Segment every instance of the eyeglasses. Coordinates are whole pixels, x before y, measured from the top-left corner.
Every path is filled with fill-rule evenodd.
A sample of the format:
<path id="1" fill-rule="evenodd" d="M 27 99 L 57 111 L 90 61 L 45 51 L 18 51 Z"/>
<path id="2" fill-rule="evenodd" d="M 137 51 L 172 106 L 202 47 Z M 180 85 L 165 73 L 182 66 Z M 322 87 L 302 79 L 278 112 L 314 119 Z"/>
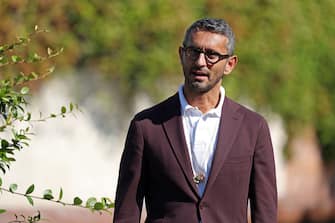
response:
<path id="1" fill-rule="evenodd" d="M 212 50 L 204 49 L 197 48 L 197 47 L 190 46 L 188 47 L 181 47 L 181 48 L 185 53 L 186 56 L 192 60 L 197 60 L 202 52 L 205 56 L 206 62 L 212 65 L 224 59 L 226 59 L 230 57 L 231 56 L 227 54 L 223 55 L 219 53 Z"/>

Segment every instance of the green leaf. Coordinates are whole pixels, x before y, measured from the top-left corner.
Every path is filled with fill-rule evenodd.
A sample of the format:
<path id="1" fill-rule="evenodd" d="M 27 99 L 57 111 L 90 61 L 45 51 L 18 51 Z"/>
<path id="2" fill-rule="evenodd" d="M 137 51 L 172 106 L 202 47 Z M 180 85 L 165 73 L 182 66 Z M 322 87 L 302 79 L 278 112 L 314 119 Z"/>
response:
<path id="1" fill-rule="evenodd" d="M 50 200 L 52 200 L 54 197 L 53 196 L 49 194 L 45 194 L 44 196 L 43 194 L 43 199 Z"/>
<path id="2" fill-rule="evenodd" d="M 101 202 L 97 202 L 96 204 L 95 202 L 94 209 L 95 210 L 101 210 L 105 207 L 104 206 Z"/>
<path id="3" fill-rule="evenodd" d="M 31 113 L 29 111 L 27 114 L 27 118 L 26 116 L 25 121 L 30 121 L 31 117 Z M 27 133 L 29 130 L 29 126 L 26 130 Z"/>
<path id="4" fill-rule="evenodd" d="M 25 86 L 25 87 L 22 88 L 20 92 L 22 92 L 20 93 L 24 95 L 28 93 L 30 89 L 29 88 Z"/>
<path id="5" fill-rule="evenodd" d="M 27 195 L 32 193 L 34 190 L 34 184 L 33 184 L 31 185 L 30 185 L 28 189 L 27 189 L 25 194 Z"/>
<path id="6" fill-rule="evenodd" d="M 73 204 L 77 206 L 82 204 L 82 201 L 79 197 L 75 197 L 73 203 Z"/>
<path id="7" fill-rule="evenodd" d="M 15 162 L 16 160 L 16 159 L 12 157 L 8 157 L 7 160 L 10 162 Z"/>
<path id="8" fill-rule="evenodd" d="M 9 146 L 9 142 L 6 140 L 2 139 L 1 142 L 1 148 L 4 149 L 8 147 Z"/>
<path id="9" fill-rule="evenodd" d="M 0 56 L 0 63 L 4 64 L 5 62 L 6 64 L 6 58 L 2 56 Z M 1 51 L 0 50 L 0 52 L 1 52 Z"/>
<path id="10" fill-rule="evenodd" d="M 62 114 L 66 113 L 66 109 L 67 110 L 65 106 L 62 106 L 61 108 L 61 112 Z"/>
<path id="11" fill-rule="evenodd" d="M 16 63 L 22 61 L 22 58 L 21 57 L 16 55 L 12 55 L 11 58 L 12 62 Z"/>
<path id="12" fill-rule="evenodd" d="M 36 53 L 34 53 L 33 57 L 34 61 L 38 61 L 41 60 L 41 56 Z"/>
<path id="13" fill-rule="evenodd" d="M 22 140 L 28 140 L 29 138 L 27 136 L 20 134 L 16 136 L 17 139 Z"/>
<path id="14" fill-rule="evenodd" d="M 52 200 L 54 198 L 52 194 L 52 191 L 50 189 L 46 189 L 48 190 L 45 190 L 43 194 L 43 198 L 47 200 Z"/>
<path id="15" fill-rule="evenodd" d="M 30 196 L 26 196 L 27 199 L 29 203 L 33 206 L 34 206 L 34 202 L 32 198 Z"/>
<path id="16" fill-rule="evenodd" d="M 6 175 L 6 170 L 3 165 L 2 166 L 0 162 L 0 169 L 4 175 L 5 173 Z"/>
<path id="17" fill-rule="evenodd" d="M 6 212 L 6 210 L 2 209 L 0 209 L 0 214 L 2 214 Z"/>
<path id="18" fill-rule="evenodd" d="M 91 207 L 92 209 L 97 202 L 97 199 L 94 197 L 89 198 L 86 202 L 86 207 Z"/>
<path id="19" fill-rule="evenodd" d="M 70 111 L 73 111 L 74 105 L 73 107 L 73 103 L 70 103 Z"/>
<path id="20" fill-rule="evenodd" d="M 0 188 L 2 185 L 2 178 L 0 176 Z"/>
<path id="21" fill-rule="evenodd" d="M 11 184 L 9 187 L 10 192 L 13 193 L 17 190 L 18 186 L 17 184 Z"/>
<path id="22" fill-rule="evenodd" d="M 54 114 L 50 114 L 50 117 L 53 118 L 58 117 Z"/>
<path id="23" fill-rule="evenodd" d="M 102 198 L 102 202 L 104 205 L 106 209 L 106 207 L 109 208 L 113 208 L 114 206 L 113 202 L 110 198 L 104 197 Z"/>
<path id="24" fill-rule="evenodd" d="M 60 189 L 58 201 L 60 201 L 63 197 L 63 189 L 61 187 Z"/>
<path id="25" fill-rule="evenodd" d="M 52 194 L 52 190 L 50 189 L 46 189 L 43 194 Z"/>

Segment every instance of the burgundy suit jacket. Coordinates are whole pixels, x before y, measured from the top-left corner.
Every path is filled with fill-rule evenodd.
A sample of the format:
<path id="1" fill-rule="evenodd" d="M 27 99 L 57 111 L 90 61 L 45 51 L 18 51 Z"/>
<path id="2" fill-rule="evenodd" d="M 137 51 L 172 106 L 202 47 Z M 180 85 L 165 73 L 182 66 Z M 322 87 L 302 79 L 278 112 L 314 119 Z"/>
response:
<path id="1" fill-rule="evenodd" d="M 200 219 L 202 223 L 247 223 L 248 198 L 250 202 L 253 223 L 277 223 L 277 196 L 275 170 L 272 144 L 267 123 L 260 115 L 234 102 L 226 97 L 223 105 L 217 143 L 211 170 L 203 197 L 198 196 L 197 186 L 193 181 L 193 174 L 184 134 L 178 93 L 163 102 L 136 115 L 130 125 L 120 165 L 119 176 L 115 204 L 115 209 L 113 223 L 139 223 L 144 196 L 147 212 L 146 223 L 199 223 Z"/>

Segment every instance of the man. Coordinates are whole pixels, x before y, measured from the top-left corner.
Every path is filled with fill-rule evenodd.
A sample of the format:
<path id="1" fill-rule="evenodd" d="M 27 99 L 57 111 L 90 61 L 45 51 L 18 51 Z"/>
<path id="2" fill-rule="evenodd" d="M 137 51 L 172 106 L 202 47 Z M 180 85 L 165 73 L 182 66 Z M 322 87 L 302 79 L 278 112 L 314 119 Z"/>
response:
<path id="1" fill-rule="evenodd" d="M 234 53 L 234 34 L 227 23 L 220 19 L 201 19 L 192 24 L 187 30 L 182 46 L 178 49 L 185 80 L 177 93 L 161 103 L 139 113 L 131 122 L 121 161 L 115 205 L 114 222 L 131 223 L 139 222 L 144 197 L 146 205 L 147 213 L 146 223 L 246 223 L 248 200 L 250 200 L 252 223 L 277 223 L 277 198 L 273 152 L 270 136 L 266 121 L 259 115 L 234 102 L 225 96 L 225 90 L 221 85 L 223 76 L 230 74 L 236 65 L 238 60 Z"/>

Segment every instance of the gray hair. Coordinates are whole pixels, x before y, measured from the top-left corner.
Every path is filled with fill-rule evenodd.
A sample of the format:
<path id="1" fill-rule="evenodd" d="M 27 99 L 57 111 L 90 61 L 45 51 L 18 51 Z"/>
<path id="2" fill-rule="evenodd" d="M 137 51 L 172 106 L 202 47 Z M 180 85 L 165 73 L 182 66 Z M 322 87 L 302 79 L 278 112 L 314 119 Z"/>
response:
<path id="1" fill-rule="evenodd" d="M 184 47 L 189 38 L 192 32 L 197 31 L 206 31 L 214 33 L 221 34 L 228 38 L 228 42 L 227 46 L 228 54 L 233 55 L 234 50 L 235 40 L 234 34 L 231 27 L 230 28 L 229 24 L 222 19 L 203 18 L 196 21 L 186 30 L 185 36 L 183 42 Z"/>

